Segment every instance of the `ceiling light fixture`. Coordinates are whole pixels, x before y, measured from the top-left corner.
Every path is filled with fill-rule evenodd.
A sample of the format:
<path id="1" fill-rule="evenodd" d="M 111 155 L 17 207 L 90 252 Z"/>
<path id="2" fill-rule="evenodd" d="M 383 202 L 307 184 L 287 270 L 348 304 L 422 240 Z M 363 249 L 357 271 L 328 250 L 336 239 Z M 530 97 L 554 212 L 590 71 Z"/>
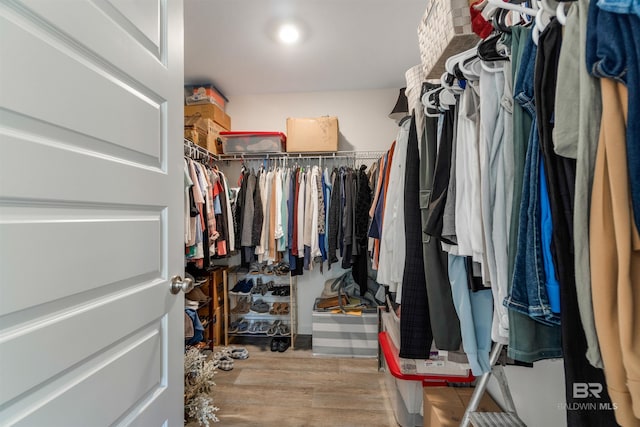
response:
<path id="1" fill-rule="evenodd" d="M 300 38 L 300 30 L 293 24 L 288 23 L 280 26 L 278 33 L 278 40 L 284 44 L 295 44 Z"/>

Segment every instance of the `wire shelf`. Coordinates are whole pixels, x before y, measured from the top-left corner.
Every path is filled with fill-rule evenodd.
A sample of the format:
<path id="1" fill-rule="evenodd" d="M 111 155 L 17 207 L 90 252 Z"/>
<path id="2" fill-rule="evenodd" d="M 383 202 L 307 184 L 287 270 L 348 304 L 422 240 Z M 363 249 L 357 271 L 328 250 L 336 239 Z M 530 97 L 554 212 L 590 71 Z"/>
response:
<path id="1" fill-rule="evenodd" d="M 347 151 L 325 152 L 302 152 L 298 153 L 284 152 L 262 153 L 239 153 L 217 154 L 212 153 L 187 139 L 184 139 L 185 150 L 185 154 L 192 158 L 197 158 L 208 162 L 217 161 L 238 161 L 261 160 L 272 160 L 287 159 L 291 160 L 302 159 L 351 159 L 358 160 L 371 159 L 373 160 L 378 159 L 384 155 L 387 151 Z"/>

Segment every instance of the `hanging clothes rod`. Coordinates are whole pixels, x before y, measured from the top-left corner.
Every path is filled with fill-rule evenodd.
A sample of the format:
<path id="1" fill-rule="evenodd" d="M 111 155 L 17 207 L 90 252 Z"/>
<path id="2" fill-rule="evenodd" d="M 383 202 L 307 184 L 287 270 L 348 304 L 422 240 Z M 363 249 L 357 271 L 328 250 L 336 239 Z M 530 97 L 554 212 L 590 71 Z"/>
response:
<path id="1" fill-rule="evenodd" d="M 281 159 L 289 159 L 293 160 L 298 159 L 309 159 L 313 158 L 324 159 L 336 159 L 340 158 L 361 159 L 377 159 L 383 156 L 387 151 L 338 151 L 336 152 L 317 152 L 289 153 L 285 152 L 281 153 L 244 153 L 222 154 L 216 155 L 219 160 L 229 161 L 236 160 L 240 161 L 245 160 L 258 160 Z"/>

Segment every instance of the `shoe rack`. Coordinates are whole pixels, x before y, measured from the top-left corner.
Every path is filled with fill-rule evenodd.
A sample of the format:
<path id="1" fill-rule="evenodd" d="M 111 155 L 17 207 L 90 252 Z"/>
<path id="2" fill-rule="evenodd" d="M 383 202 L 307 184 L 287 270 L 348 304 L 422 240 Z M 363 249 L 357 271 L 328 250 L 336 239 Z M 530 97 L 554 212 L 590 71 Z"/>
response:
<path id="1" fill-rule="evenodd" d="M 211 337 L 213 337 L 213 345 L 220 347 L 225 340 L 225 330 L 224 309 L 226 300 L 225 295 L 225 287 L 227 280 L 227 274 L 228 268 L 225 266 L 214 266 L 210 272 L 209 279 L 211 286 L 212 304 L 211 308 L 214 322 L 212 324 Z"/>
<path id="2" fill-rule="evenodd" d="M 225 293 L 225 285 L 227 278 L 227 267 L 223 266 L 214 266 L 196 279 L 193 293 L 196 297 L 199 303 L 197 310 L 198 316 L 204 328 L 203 340 L 194 346 L 202 350 L 213 350 L 215 346 L 220 346 L 225 341 L 224 328 L 225 323 L 224 319 Z"/>
<path id="3" fill-rule="evenodd" d="M 236 266 L 230 267 L 227 272 L 228 278 L 225 282 L 224 293 L 227 299 L 224 305 L 225 339 L 225 346 L 228 346 L 234 337 L 291 337 L 291 348 L 294 348 L 297 331 L 297 278 L 289 273 L 285 275 L 269 274 L 263 272 L 251 273 Z M 241 280 L 253 280 L 253 292 L 236 292 L 232 291 Z M 257 288 L 260 282 L 267 287 L 263 292 Z M 285 288 L 289 289 L 288 295 L 279 295 Z"/>

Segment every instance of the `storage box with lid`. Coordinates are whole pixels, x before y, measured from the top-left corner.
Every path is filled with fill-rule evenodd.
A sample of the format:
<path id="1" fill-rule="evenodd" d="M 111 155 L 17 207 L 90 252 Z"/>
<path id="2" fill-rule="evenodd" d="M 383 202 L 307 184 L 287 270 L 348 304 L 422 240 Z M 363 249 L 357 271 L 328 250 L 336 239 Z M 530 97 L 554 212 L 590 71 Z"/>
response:
<path id="1" fill-rule="evenodd" d="M 286 136 L 282 133 L 278 132 L 239 131 L 238 131 L 224 131 L 219 133 L 222 141 L 222 150 L 225 154 L 232 153 L 279 153 L 285 151 L 287 140 Z"/>
<path id="2" fill-rule="evenodd" d="M 337 117 L 323 116 L 324 117 L 306 118 L 287 118 L 287 135 L 288 139 L 287 148 L 287 152 L 333 152 L 338 150 L 338 136 L 339 134 Z"/>
<path id="3" fill-rule="evenodd" d="M 402 374 L 411 375 L 444 375 L 465 378 L 471 374 L 470 369 L 466 355 L 461 351 L 455 352 L 439 350 L 433 346 L 428 359 L 413 359 L 398 357 L 398 362 L 399 368 Z M 386 332 L 395 350 L 400 350 L 400 318 L 392 311 L 382 311 L 381 316 L 382 330 Z"/>
<path id="4" fill-rule="evenodd" d="M 224 112 L 228 101 L 224 95 L 212 84 L 202 84 L 200 85 L 191 85 L 185 86 L 185 104 L 190 105 L 215 104 L 221 108 Z"/>
<path id="5" fill-rule="evenodd" d="M 203 118 L 207 118 L 212 120 L 223 128 L 228 132 L 231 128 L 231 118 L 218 106 L 214 104 L 205 104 L 201 105 L 186 105 L 184 108 L 184 116 L 191 116 L 199 113 Z"/>
<path id="6" fill-rule="evenodd" d="M 363 311 L 356 315 L 352 314 L 344 314 L 336 310 L 322 310 L 314 309 L 312 316 L 312 351 L 314 355 L 353 357 L 376 357 L 378 353 L 378 316 L 377 309 L 371 309 Z"/>

